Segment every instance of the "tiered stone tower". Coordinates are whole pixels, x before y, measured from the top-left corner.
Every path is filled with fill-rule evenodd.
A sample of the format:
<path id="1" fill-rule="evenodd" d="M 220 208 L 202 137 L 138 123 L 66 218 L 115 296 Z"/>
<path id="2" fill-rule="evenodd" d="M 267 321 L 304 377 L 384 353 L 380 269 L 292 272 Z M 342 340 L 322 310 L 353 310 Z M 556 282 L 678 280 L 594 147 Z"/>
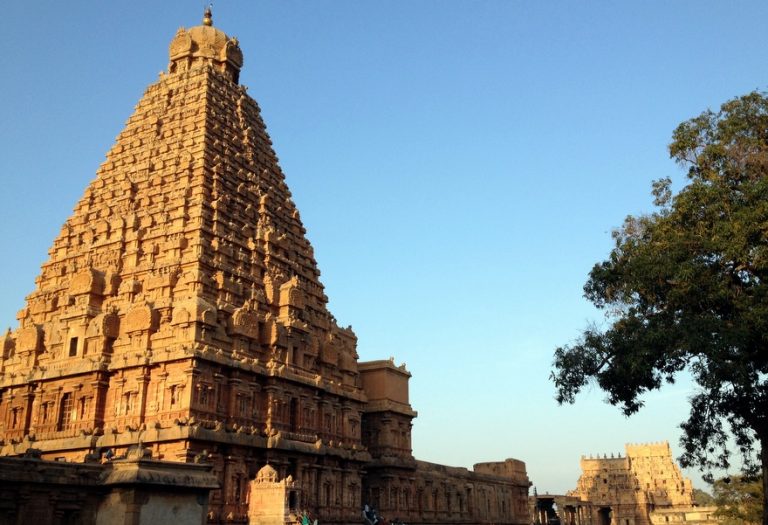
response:
<path id="1" fill-rule="evenodd" d="M 17 455 L 36 448 L 44 459 L 79 461 L 117 456 L 140 443 L 158 460 L 212 462 L 221 487 L 211 495 L 209 523 L 272 523 L 293 510 L 308 509 L 324 523 L 360 523 L 363 500 L 409 522 L 525 524 L 528 481 L 522 461 L 479 464 L 474 472 L 415 462 L 411 450 L 411 410 L 407 390 L 410 373 L 390 360 L 358 364 L 355 333 L 339 326 L 329 311 L 314 256 L 255 102 L 238 83 L 243 57 L 237 41 L 213 27 L 209 9 L 201 26 L 179 30 L 171 42 L 169 71 L 147 89 L 88 188 L 54 242 L 33 290 L 18 316 L 19 326 L 0 339 L 0 455 Z"/>
<path id="2" fill-rule="evenodd" d="M 693 504 L 692 481 L 684 477 L 673 459 L 668 441 L 658 443 L 626 444 L 626 456 L 582 457 L 580 462 L 582 471 L 576 490 L 568 494 L 591 503 L 594 514 L 592 523 L 599 525 L 651 525 L 651 512 L 661 510 L 672 511 L 690 508 Z"/>
<path id="3" fill-rule="evenodd" d="M 338 325 L 328 310 L 314 255 L 255 102 L 237 82 L 243 57 L 237 41 L 213 27 L 209 11 L 202 26 L 179 30 L 171 42 L 169 71 L 147 89 L 88 188 L 57 236 L 25 307 L 18 314 L 19 328 L 3 336 L 0 375 L 3 454 L 11 454 L 31 446 L 43 450 L 45 456 L 80 460 L 97 445 L 119 451 L 140 440 L 159 458 L 185 461 L 206 450 L 211 452 L 224 485 L 212 504 L 224 515 L 242 516 L 249 470 L 269 460 L 285 474 L 312 480 L 302 495 L 306 504 L 333 503 L 338 519 L 359 515 L 360 462 L 371 458 L 361 445 L 361 421 L 364 396 L 359 381 L 355 333 Z M 306 464 L 271 457 L 269 450 L 287 449 L 314 455 L 311 473 L 300 472 Z"/>

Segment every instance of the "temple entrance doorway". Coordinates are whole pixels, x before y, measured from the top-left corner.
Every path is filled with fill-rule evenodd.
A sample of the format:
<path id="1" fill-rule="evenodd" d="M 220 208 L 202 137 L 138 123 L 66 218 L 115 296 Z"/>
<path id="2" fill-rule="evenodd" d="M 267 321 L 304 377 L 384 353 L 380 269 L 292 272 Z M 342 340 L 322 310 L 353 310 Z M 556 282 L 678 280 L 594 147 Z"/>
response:
<path id="1" fill-rule="evenodd" d="M 603 507 L 598 510 L 598 525 L 611 525 L 611 507 Z"/>

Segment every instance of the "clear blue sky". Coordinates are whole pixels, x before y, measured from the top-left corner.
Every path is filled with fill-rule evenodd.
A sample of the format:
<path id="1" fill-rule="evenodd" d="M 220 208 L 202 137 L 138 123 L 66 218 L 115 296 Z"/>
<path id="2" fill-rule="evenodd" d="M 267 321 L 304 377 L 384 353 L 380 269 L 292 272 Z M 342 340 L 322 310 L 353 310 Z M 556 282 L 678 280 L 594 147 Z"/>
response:
<path id="1" fill-rule="evenodd" d="M 676 446 L 691 386 L 684 382 L 648 398 L 647 408 L 628 421 L 595 390 L 582 395 L 574 407 L 557 407 L 548 378 L 554 347 L 572 341 L 589 322 L 603 321 L 581 296 L 588 269 L 611 250 L 610 232 L 628 215 L 651 210 L 650 182 L 667 175 L 682 183 L 682 174 L 665 152 L 672 130 L 680 122 L 737 95 L 766 87 L 766 1 L 551 2 L 529 1 L 216 1 L 214 25 L 239 38 L 246 58 L 241 80 L 259 103 L 315 250 L 334 315 L 357 331 L 361 360 L 395 357 L 412 371 L 411 403 L 419 412 L 414 431 L 414 452 L 420 459 L 456 465 L 513 457 L 524 460 L 539 492 L 562 492 L 575 486 L 581 453 L 619 452 L 626 442 L 669 440 Z M 12 327 L 52 242 L 145 89 L 167 65 L 167 47 L 177 28 L 200 23 L 203 1 L 7 2 L 3 7 L 0 143 L 0 237 L 4 249 L 0 264 L 0 322 Z"/>

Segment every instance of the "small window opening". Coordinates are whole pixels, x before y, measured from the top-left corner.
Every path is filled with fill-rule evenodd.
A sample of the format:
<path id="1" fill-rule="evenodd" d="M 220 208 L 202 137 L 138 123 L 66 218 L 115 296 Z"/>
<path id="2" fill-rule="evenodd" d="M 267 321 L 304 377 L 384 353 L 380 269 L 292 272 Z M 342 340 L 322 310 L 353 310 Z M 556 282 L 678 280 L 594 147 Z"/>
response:
<path id="1" fill-rule="evenodd" d="M 70 340 L 69 351 L 69 356 L 72 357 L 77 355 L 78 342 L 78 338 L 73 336 Z"/>
<path id="2" fill-rule="evenodd" d="M 178 403 L 179 389 L 178 385 L 174 385 L 169 388 L 170 399 L 170 406 L 171 408 L 175 407 Z"/>
<path id="3" fill-rule="evenodd" d="M 299 423 L 299 406 L 298 401 L 295 397 L 290 400 L 289 413 L 289 427 L 291 432 L 297 432 Z"/>
<path id="4" fill-rule="evenodd" d="M 88 405 L 87 398 L 83 397 L 79 399 L 79 415 L 80 419 L 85 419 L 87 411 L 88 411 Z"/>
<path id="5" fill-rule="evenodd" d="M 235 502 L 240 502 L 241 500 L 242 488 L 242 482 L 241 477 L 240 475 L 236 475 L 234 479 L 234 498 Z"/>
<path id="6" fill-rule="evenodd" d="M 61 399 L 58 426 L 58 430 L 62 430 L 68 428 L 71 423 L 73 414 L 72 412 L 73 406 L 73 402 L 72 398 L 71 393 L 64 393 Z"/>

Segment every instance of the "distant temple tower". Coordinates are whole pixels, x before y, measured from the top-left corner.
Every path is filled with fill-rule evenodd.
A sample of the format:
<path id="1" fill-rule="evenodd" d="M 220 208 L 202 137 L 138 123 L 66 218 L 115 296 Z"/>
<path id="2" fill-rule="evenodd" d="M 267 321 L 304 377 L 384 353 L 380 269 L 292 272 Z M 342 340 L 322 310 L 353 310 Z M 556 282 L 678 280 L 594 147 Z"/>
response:
<path id="1" fill-rule="evenodd" d="M 592 505 L 591 523 L 595 525 L 650 525 L 655 522 L 652 518 L 656 512 L 665 512 L 678 519 L 694 504 L 691 480 L 684 477 L 673 459 L 668 441 L 658 443 L 626 444 L 626 456 L 581 457 L 582 474 L 578 481 L 576 490 L 568 494 Z"/>
<path id="2" fill-rule="evenodd" d="M 276 512 L 249 508 L 249 498 L 273 484 L 284 492 L 282 514 L 308 509 L 324 523 L 359 523 L 364 493 L 409 522 L 423 521 L 428 513 L 445 521 L 472 523 L 477 511 L 497 523 L 524 523 L 528 481 L 522 461 L 498 474 L 477 476 L 465 470 L 435 488 L 420 473 L 411 452 L 411 421 L 415 415 L 407 396 L 408 371 L 384 360 L 359 365 L 353 330 L 339 327 L 329 311 L 314 255 L 255 102 L 238 82 L 244 58 L 237 41 L 213 26 L 209 9 L 201 26 L 178 30 L 170 45 L 168 71 L 149 86 L 55 241 L 18 318 L 19 326 L 0 340 L 0 455 L 18 455 L 33 447 L 46 459 L 82 462 L 84 455 L 121 455 L 132 445 L 143 443 L 157 460 L 212 462 L 221 487 L 211 495 L 209 523 L 245 523 Z"/>

